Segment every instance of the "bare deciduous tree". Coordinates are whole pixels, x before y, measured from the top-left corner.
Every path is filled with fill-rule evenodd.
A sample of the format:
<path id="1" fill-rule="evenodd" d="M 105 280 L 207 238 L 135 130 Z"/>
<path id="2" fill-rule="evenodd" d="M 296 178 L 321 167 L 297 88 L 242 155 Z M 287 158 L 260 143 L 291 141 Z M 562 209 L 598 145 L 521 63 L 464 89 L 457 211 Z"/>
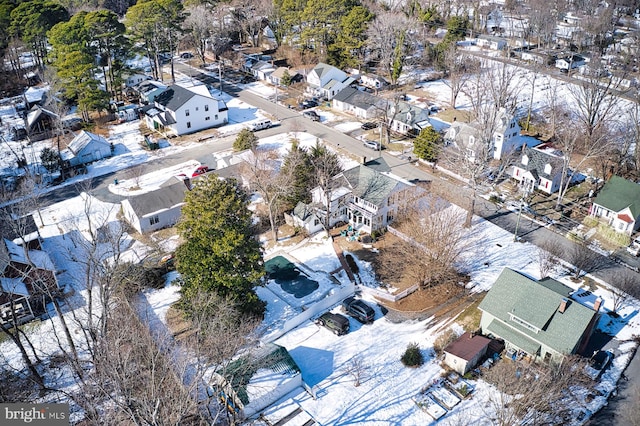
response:
<path id="1" fill-rule="evenodd" d="M 398 219 L 396 229 L 405 236 L 402 240 L 390 247 L 385 247 L 380 254 L 380 270 L 389 277 L 405 277 L 425 288 L 432 287 L 442 283 L 455 282 L 457 274 L 456 268 L 460 268 L 461 254 L 472 245 L 471 239 L 467 236 L 463 226 L 464 220 L 464 214 L 453 208 L 442 200 L 435 198 L 430 198 L 426 201 L 427 205 L 410 209 Z"/>
<path id="2" fill-rule="evenodd" d="M 361 383 L 366 377 L 367 372 L 369 367 L 366 363 L 362 356 L 356 355 L 347 361 L 347 363 L 344 369 L 344 373 L 348 375 L 353 379 L 355 387 L 359 387 Z"/>
<path id="3" fill-rule="evenodd" d="M 452 108 L 455 109 L 458 96 L 462 92 L 467 81 L 472 78 L 473 73 L 477 72 L 479 65 L 475 59 L 467 55 L 462 55 L 458 51 L 455 43 L 452 43 L 449 48 L 445 51 L 443 64 L 446 71 L 446 77 L 443 81 L 451 90 L 451 94 L 450 103 Z"/>
<path id="4" fill-rule="evenodd" d="M 560 245 L 555 239 L 547 239 L 537 247 L 535 259 L 538 264 L 541 279 L 549 276 L 550 273 L 557 264 L 558 262 L 557 257 L 563 252 Z"/>
<path id="5" fill-rule="evenodd" d="M 609 279 L 611 295 L 613 307 L 612 312 L 616 314 L 630 302 L 632 298 L 640 298 L 640 279 L 637 274 L 627 270 L 616 270 Z"/>
<path id="6" fill-rule="evenodd" d="M 604 262 L 603 256 L 588 247 L 588 242 L 580 240 L 580 241 L 575 242 L 567 253 L 566 259 L 574 268 L 574 278 L 577 279 L 581 276 L 583 272 L 587 273 L 596 271 L 603 266 Z"/>

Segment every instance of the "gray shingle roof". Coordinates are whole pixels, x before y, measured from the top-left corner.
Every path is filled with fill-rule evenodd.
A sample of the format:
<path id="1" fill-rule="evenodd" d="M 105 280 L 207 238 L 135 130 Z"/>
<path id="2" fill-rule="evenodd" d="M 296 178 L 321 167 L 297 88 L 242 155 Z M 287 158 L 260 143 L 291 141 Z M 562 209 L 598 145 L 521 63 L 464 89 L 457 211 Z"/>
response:
<path id="1" fill-rule="evenodd" d="M 193 91 L 189 90 L 177 85 L 172 85 L 159 95 L 155 98 L 155 102 L 159 104 L 172 111 L 175 111 L 196 95 Z"/>
<path id="2" fill-rule="evenodd" d="M 106 139 L 101 136 L 82 130 L 79 134 L 75 136 L 68 146 L 68 148 L 72 153 L 76 155 L 86 147 L 89 143 L 94 142 L 101 143 L 99 144 L 109 145 Z"/>
<path id="3" fill-rule="evenodd" d="M 503 335 L 506 329 L 512 334 L 512 338 L 517 338 L 526 343 L 526 339 L 545 344 L 560 353 L 569 354 L 575 349 L 596 313 L 596 311 L 569 298 L 572 289 L 557 281 L 549 278 L 538 281 L 532 279 L 518 272 L 505 268 L 478 307 L 495 317 L 500 321 L 493 321 L 484 332 L 491 332 L 507 340 L 508 336 Z M 537 332 L 514 321 L 512 315 L 538 329 Z M 568 300 L 567 306 L 563 314 L 558 311 L 563 298 Z"/>
<path id="4" fill-rule="evenodd" d="M 536 178 L 541 177 L 551 180 L 561 171 L 563 159 L 557 155 L 562 155 L 562 152 L 556 151 L 550 153 L 534 148 L 526 147 L 525 152 L 528 158 L 528 163 L 525 165 L 521 163 L 516 165 L 519 167 L 531 172 Z M 551 164 L 551 173 L 545 173 L 545 164 Z"/>
<path id="5" fill-rule="evenodd" d="M 342 176 L 346 181 L 348 185 L 352 190 L 353 195 L 378 206 L 389 196 L 396 186 L 405 184 L 393 178 L 378 172 L 364 165 L 361 165 L 343 172 Z"/>
<path id="6" fill-rule="evenodd" d="M 346 87 L 339 92 L 339 93 L 335 95 L 333 99 L 362 109 L 367 110 L 373 107 L 377 107 L 382 111 L 386 108 L 387 102 L 386 100 L 351 87 Z"/>
<path id="7" fill-rule="evenodd" d="M 139 218 L 144 216 L 161 210 L 170 208 L 184 201 L 185 193 L 187 188 L 184 182 L 178 182 L 171 185 L 153 191 L 128 198 L 129 203 L 136 214 Z"/>

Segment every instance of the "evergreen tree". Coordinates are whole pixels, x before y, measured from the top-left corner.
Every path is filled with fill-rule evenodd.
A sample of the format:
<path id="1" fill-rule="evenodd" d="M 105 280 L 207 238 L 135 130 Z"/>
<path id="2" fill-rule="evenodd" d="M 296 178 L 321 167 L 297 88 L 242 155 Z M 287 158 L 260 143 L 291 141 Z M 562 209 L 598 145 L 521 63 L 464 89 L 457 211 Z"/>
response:
<path id="1" fill-rule="evenodd" d="M 60 162 L 61 160 L 57 150 L 47 147 L 46 147 L 41 151 L 40 158 L 42 164 L 49 173 L 54 172 L 60 169 Z"/>
<path id="2" fill-rule="evenodd" d="M 305 150 L 300 147 L 298 141 L 294 139 L 290 150 L 284 158 L 281 173 L 290 177 L 291 189 L 289 193 L 285 198 L 287 204 L 289 209 L 294 208 L 299 202 L 308 203 L 312 200 L 310 192 L 312 188 L 313 176 L 313 168 L 309 156 Z"/>
<path id="3" fill-rule="evenodd" d="M 254 133 L 247 129 L 242 129 L 238 134 L 235 140 L 234 139 L 233 147 L 235 151 L 242 151 L 248 149 L 254 150 L 257 146 L 258 138 Z"/>
<path id="4" fill-rule="evenodd" d="M 285 70 L 281 79 L 281 81 L 282 85 L 286 87 L 290 85 L 292 82 L 292 78 L 288 71 L 289 70 Z"/>
<path id="5" fill-rule="evenodd" d="M 209 175 L 196 181 L 192 190 L 187 192 L 178 231 L 184 242 L 176 251 L 176 266 L 183 279 L 182 296 L 180 305 L 187 314 L 193 314 L 190 303 L 202 292 L 214 292 L 220 296 L 235 303 L 241 311 L 261 316 L 264 311 L 264 304 L 255 293 L 254 286 L 259 284 L 264 274 L 263 260 L 259 243 L 254 234 L 252 212 L 248 209 L 249 197 L 234 179 L 224 180 L 215 175 Z"/>
<path id="6" fill-rule="evenodd" d="M 340 19 L 340 31 L 337 35 L 336 43 L 329 47 L 330 56 L 329 62 L 340 68 L 350 67 L 359 68 L 363 60 L 366 43 L 366 38 L 368 23 L 373 20 L 374 16 L 365 6 L 356 6 Z"/>
<path id="7" fill-rule="evenodd" d="M 413 143 L 414 144 L 413 153 L 419 158 L 432 162 L 436 161 L 443 142 L 443 137 L 431 126 L 421 130 L 419 134 L 415 139 Z"/>

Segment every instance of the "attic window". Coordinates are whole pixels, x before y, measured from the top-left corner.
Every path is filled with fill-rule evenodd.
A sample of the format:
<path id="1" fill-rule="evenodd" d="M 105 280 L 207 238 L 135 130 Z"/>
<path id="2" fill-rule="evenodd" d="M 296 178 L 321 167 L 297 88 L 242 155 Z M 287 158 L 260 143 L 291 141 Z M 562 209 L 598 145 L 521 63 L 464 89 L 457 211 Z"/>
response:
<path id="1" fill-rule="evenodd" d="M 527 155 L 523 155 L 521 162 L 524 166 L 528 165 L 528 163 L 529 159 Z"/>
<path id="2" fill-rule="evenodd" d="M 552 166 L 548 163 L 546 165 L 545 163 L 544 171 L 546 174 L 550 174 L 552 170 Z"/>

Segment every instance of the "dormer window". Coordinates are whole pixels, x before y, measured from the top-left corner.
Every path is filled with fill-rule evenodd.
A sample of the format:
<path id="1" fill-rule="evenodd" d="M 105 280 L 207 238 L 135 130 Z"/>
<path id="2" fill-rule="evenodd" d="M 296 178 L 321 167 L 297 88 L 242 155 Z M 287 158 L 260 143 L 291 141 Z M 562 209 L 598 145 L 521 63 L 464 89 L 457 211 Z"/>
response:
<path id="1" fill-rule="evenodd" d="M 547 163 L 546 165 L 545 163 L 544 171 L 546 174 L 550 174 L 552 170 L 552 168 L 551 164 Z"/>
<path id="2" fill-rule="evenodd" d="M 524 166 L 528 165 L 529 159 L 527 155 L 523 155 L 521 162 Z"/>

